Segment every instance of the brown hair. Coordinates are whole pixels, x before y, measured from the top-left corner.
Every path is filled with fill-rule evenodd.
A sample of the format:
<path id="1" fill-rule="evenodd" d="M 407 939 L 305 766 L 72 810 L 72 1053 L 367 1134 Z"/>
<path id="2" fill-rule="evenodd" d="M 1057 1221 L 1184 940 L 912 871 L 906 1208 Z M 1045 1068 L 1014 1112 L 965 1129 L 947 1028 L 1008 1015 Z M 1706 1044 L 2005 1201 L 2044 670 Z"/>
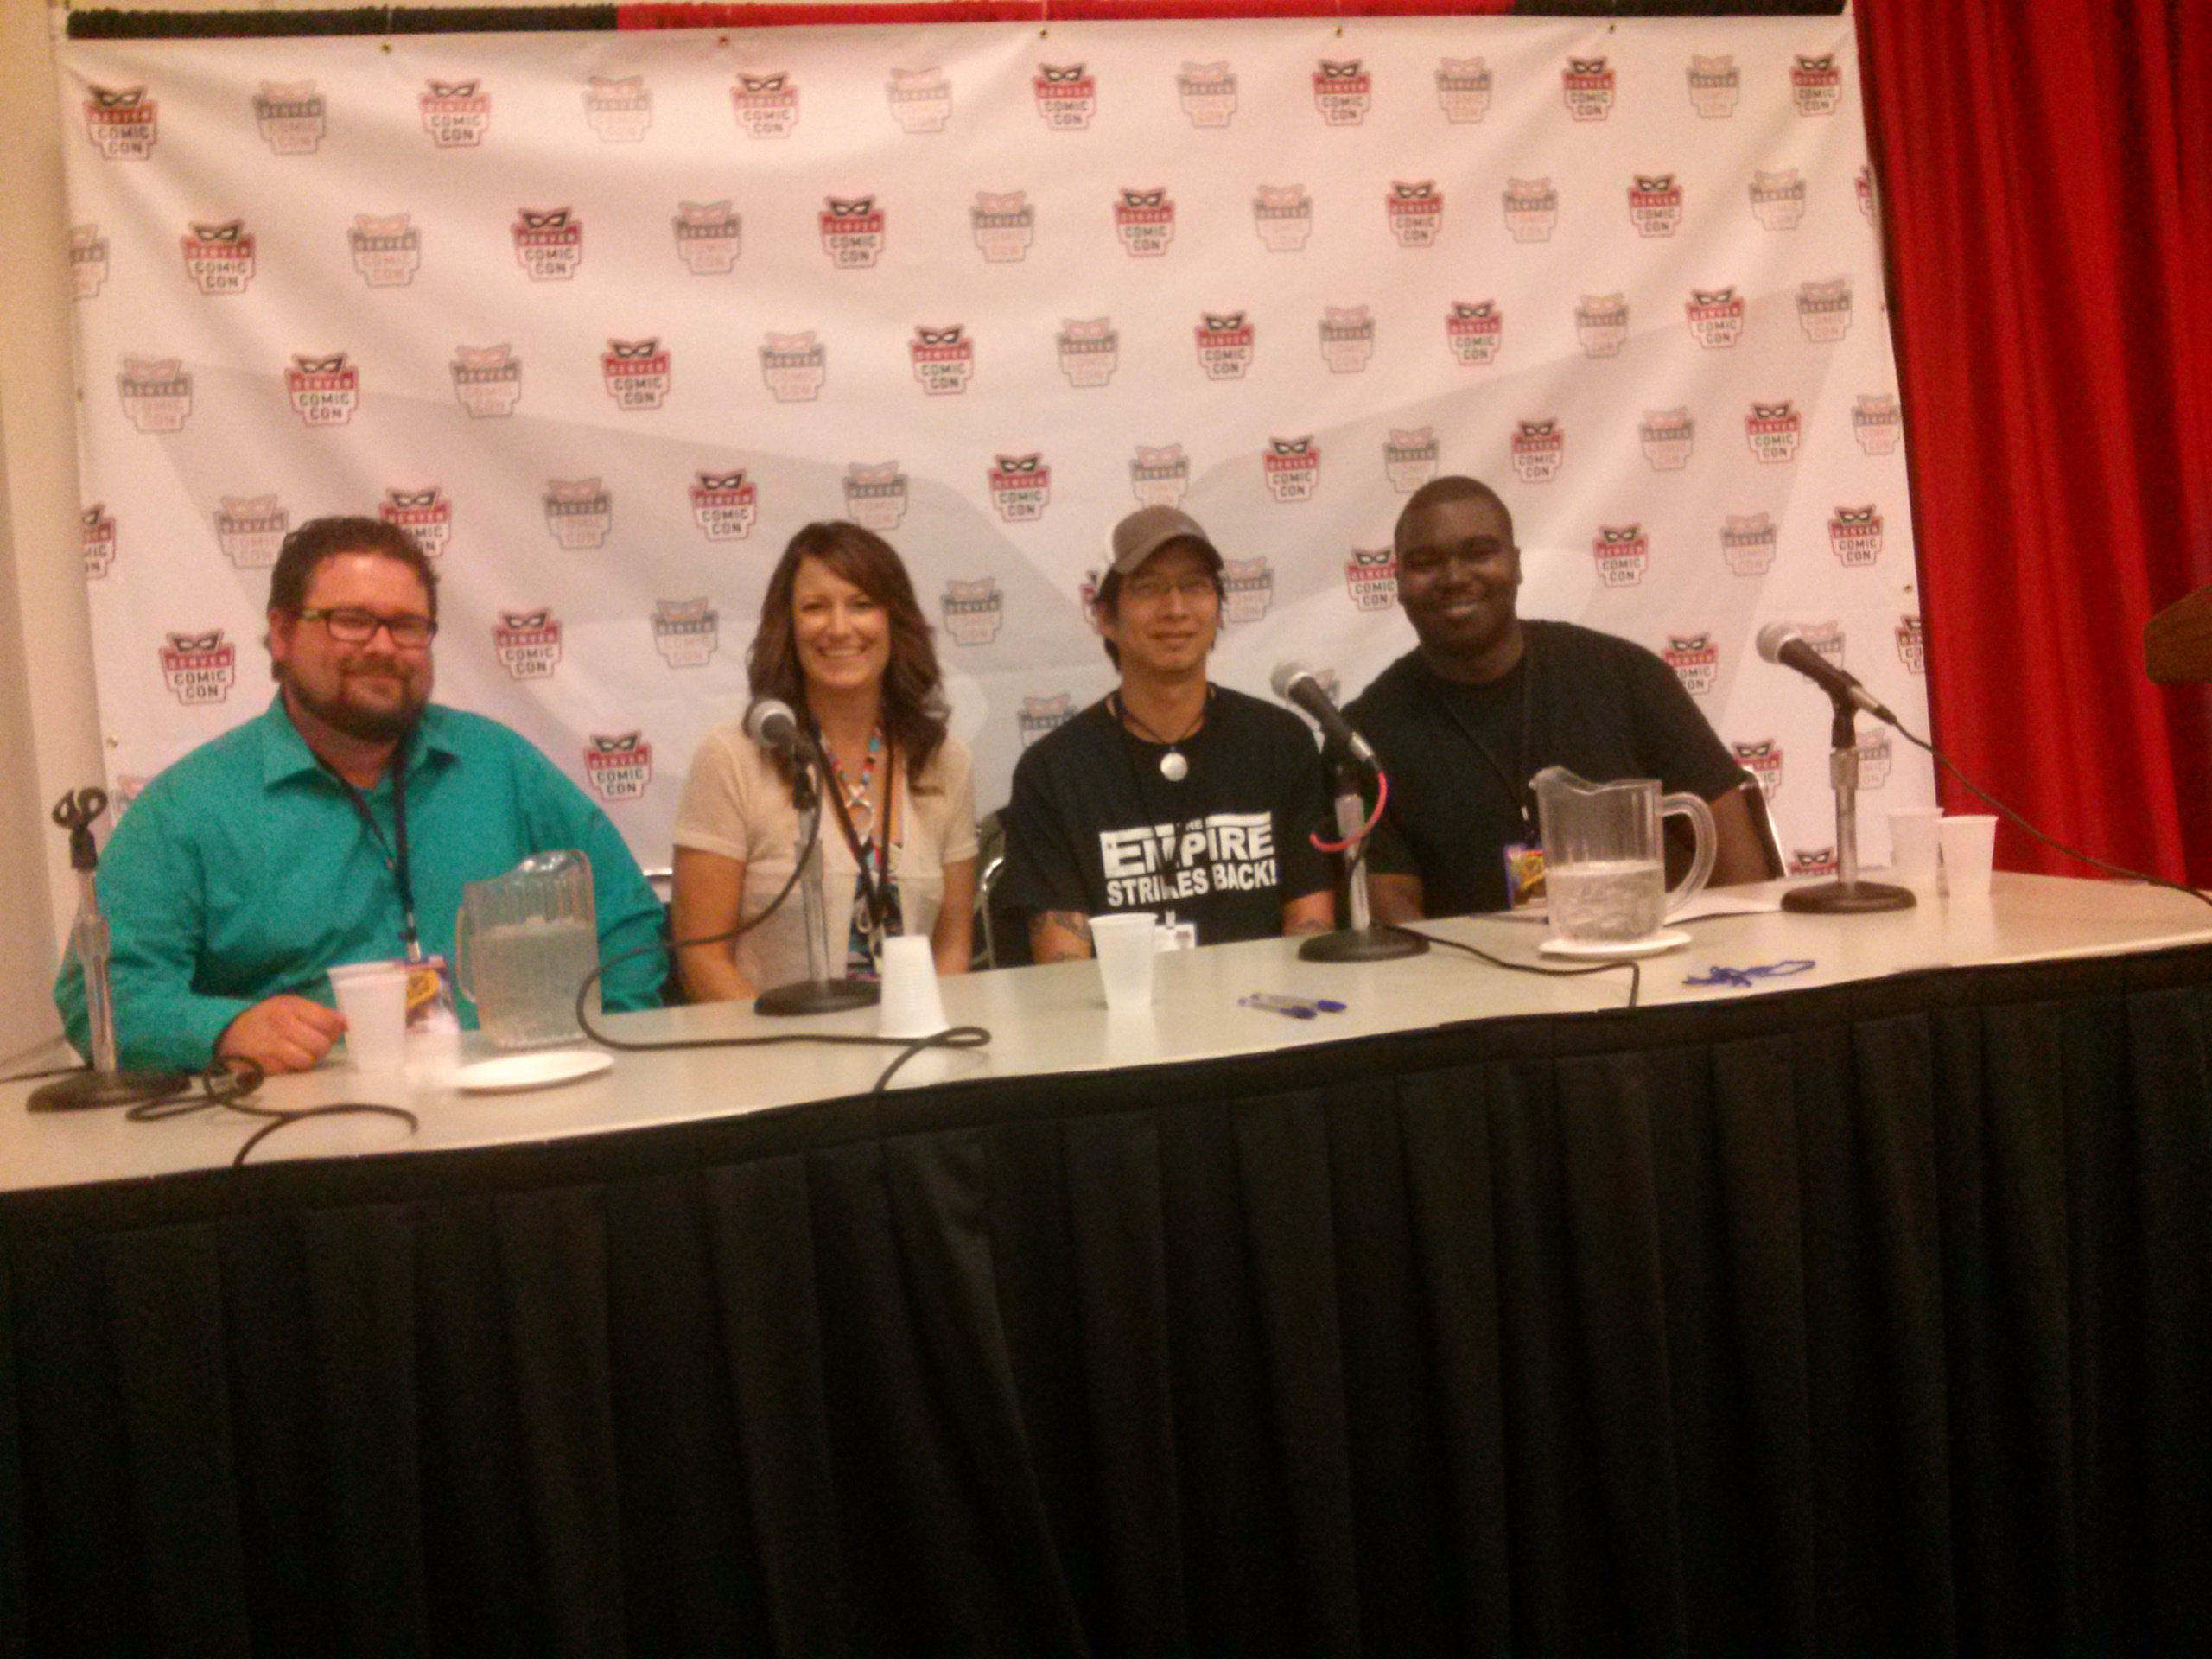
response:
<path id="1" fill-rule="evenodd" d="M 800 562 L 812 558 L 884 607 L 890 624 L 890 652 L 882 687 L 881 720 L 888 740 L 906 763 L 910 787 L 916 788 L 945 738 L 947 708 L 931 633 L 905 566 L 888 543 L 871 531 L 847 521 L 808 524 L 791 538 L 768 582 L 756 631 L 747 658 L 752 699 L 779 698 L 804 719 L 808 714 L 804 677 L 796 645 L 792 597 Z M 779 774 L 789 781 L 789 762 L 779 753 L 773 757 Z"/>

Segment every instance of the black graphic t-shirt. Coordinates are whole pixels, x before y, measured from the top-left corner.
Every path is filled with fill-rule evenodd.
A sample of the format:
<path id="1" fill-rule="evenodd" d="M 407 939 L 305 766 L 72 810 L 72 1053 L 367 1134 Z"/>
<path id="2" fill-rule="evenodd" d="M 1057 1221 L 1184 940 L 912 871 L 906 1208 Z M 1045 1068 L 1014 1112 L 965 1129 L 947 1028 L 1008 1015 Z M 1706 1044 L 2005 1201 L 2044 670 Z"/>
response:
<path id="1" fill-rule="evenodd" d="M 1446 916 L 1503 909 L 1508 903 L 1503 854 L 1506 846 L 1538 841 L 1535 806 L 1526 780 L 1548 766 L 1561 765 L 1593 783 L 1656 777 L 1666 789 L 1713 799 L 1747 780 L 1671 669 L 1654 653 L 1630 641 L 1567 623 L 1523 621 L 1523 657 L 1512 671 L 1495 683 L 1471 685 L 1445 679 L 1424 666 L 1416 650 L 1389 665 L 1346 709 L 1346 715 L 1376 748 L 1390 781 L 1389 809 L 1370 848 L 1370 866 L 1377 872 L 1419 874 L 1427 915 Z"/>
<path id="2" fill-rule="evenodd" d="M 1203 728 L 1177 746 L 1189 764 L 1185 777 L 1172 782 L 1159 769 L 1167 747 L 1135 737 L 1100 702 L 1037 741 L 1017 765 L 1006 820 L 1007 854 L 998 899 L 1008 908 L 1098 914 L 1151 910 L 1167 920 L 1195 922 L 1201 945 L 1279 936 L 1285 903 L 1329 887 L 1332 875 L 1309 836 L 1329 822 L 1323 774 L 1313 735 L 1289 711 L 1217 686 Z"/>

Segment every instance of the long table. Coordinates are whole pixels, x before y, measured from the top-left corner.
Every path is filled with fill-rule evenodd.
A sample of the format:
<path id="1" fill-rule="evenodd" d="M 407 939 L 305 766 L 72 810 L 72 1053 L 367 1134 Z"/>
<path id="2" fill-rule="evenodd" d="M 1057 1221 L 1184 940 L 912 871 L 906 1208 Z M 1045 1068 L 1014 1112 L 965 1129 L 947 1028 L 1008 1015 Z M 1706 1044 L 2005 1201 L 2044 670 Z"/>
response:
<path id="1" fill-rule="evenodd" d="M 1080 965 L 948 981 L 949 1014 L 992 1030 L 987 1051 L 922 1057 L 874 1093 L 881 1051 L 795 1048 L 623 1054 L 605 1077 L 531 1096 L 416 1096 L 421 1129 L 341 1118 L 289 1128 L 235 1172 L 240 1122 L 32 1117 L 0 1095 L 0 1649 L 1253 1653 L 2187 1649 L 2212 1629 L 2212 910 L 2155 889 L 2001 875 L 1993 896 L 1854 919 L 1757 913 L 1692 922 L 1692 948 L 1646 963 L 1632 1012 L 1624 974 L 1540 980 L 1456 956 L 1317 969 L 1279 941 L 1167 957 L 1152 1013 L 1111 1017 Z M 741 1008 L 683 1008 L 610 1021 L 626 1039 L 785 1032 Z M 1523 924 L 1475 918 L 1433 931 L 1526 963 L 1541 936 Z M 1348 1012 L 1300 1022 L 1236 1006 L 1261 988 L 1341 997 Z M 1745 988 L 1685 985 L 1691 974 L 1796 958 L 1813 969 Z M 281 1106 L 361 1096 L 335 1067 L 268 1087 Z"/>

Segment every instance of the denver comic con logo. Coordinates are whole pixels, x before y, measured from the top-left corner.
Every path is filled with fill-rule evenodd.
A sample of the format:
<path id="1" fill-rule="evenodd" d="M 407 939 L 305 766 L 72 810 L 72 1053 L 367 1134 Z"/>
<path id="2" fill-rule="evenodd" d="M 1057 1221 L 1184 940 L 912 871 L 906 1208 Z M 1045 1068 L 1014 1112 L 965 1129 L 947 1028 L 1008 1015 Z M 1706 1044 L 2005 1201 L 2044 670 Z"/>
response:
<path id="1" fill-rule="evenodd" d="M 766 334 L 760 353 L 765 385 L 779 403 L 814 401 L 826 379 L 826 351 L 812 330 L 795 334 Z"/>
<path id="2" fill-rule="evenodd" d="M 410 285 L 421 258 L 421 232 L 411 226 L 410 214 L 380 215 L 356 214 L 346 236 L 353 264 L 371 289 Z"/>
<path id="3" fill-rule="evenodd" d="M 967 391 L 974 368 L 974 342 L 964 335 L 964 325 L 956 323 L 938 329 L 918 324 L 909 347 L 914 378 L 920 384 L 927 396 L 959 395 Z"/>
<path id="4" fill-rule="evenodd" d="M 1789 399 L 1773 404 L 1753 401 L 1745 419 L 1747 442 L 1757 460 L 1763 464 L 1784 464 L 1795 459 L 1802 434 L 1802 417 Z"/>
<path id="5" fill-rule="evenodd" d="M 885 90 L 892 115 L 903 131 L 913 136 L 943 131 L 952 111 L 952 91 L 940 67 L 933 67 L 914 71 L 892 68 Z"/>
<path id="6" fill-rule="evenodd" d="M 1058 131 L 1087 130 L 1096 107 L 1096 85 L 1084 64 L 1058 66 L 1039 63 L 1032 84 L 1038 111 L 1049 130 Z"/>
<path id="7" fill-rule="evenodd" d="M 1204 313 L 1195 331 L 1198 361 L 1208 379 L 1243 378 L 1253 360 L 1255 329 L 1243 311 L 1220 314 Z"/>
<path id="8" fill-rule="evenodd" d="M 436 148 L 443 149 L 479 147 L 488 129 L 492 100 L 477 79 L 445 81 L 431 79 L 419 99 L 422 124 Z"/>
<path id="9" fill-rule="evenodd" d="M 1310 501 L 1318 491 L 1321 456 L 1319 448 L 1311 435 L 1290 439 L 1271 438 L 1262 455 L 1264 482 L 1272 498 L 1279 503 L 1290 504 Z"/>
<path id="10" fill-rule="evenodd" d="M 635 341 L 609 339 L 608 348 L 601 357 L 603 380 L 608 394 L 619 409 L 626 412 L 662 409 L 672 383 L 671 353 L 654 337 Z"/>
<path id="11" fill-rule="evenodd" d="M 652 747 L 637 730 L 613 735 L 591 734 L 583 757 L 588 783 L 603 801 L 611 804 L 634 801 L 643 797 L 652 778 Z"/>
<path id="12" fill-rule="evenodd" d="M 987 485 L 995 510 L 1004 523 L 1030 523 L 1040 519 L 1050 500 L 1051 470 L 1039 453 L 1018 456 L 996 455 L 987 476 Z"/>
<path id="13" fill-rule="evenodd" d="M 119 398 L 125 415 L 138 432 L 149 434 L 181 431 L 192 410 L 193 380 L 178 359 L 152 359 L 125 356 L 117 378 Z"/>
<path id="14" fill-rule="evenodd" d="M 747 539 L 758 518 L 758 491 L 741 468 L 727 473 L 698 472 L 688 492 L 692 518 L 709 542 Z"/>
<path id="15" fill-rule="evenodd" d="M 1622 526 L 1600 525 L 1592 547 L 1599 579 L 1607 588 L 1641 585 L 1649 563 L 1649 537 L 1639 523 Z"/>
<path id="16" fill-rule="evenodd" d="M 1517 477 L 1526 484 L 1548 483 L 1558 476 L 1564 460 L 1564 431 L 1556 417 L 1539 420 L 1519 419 L 1510 441 L 1512 465 Z"/>
<path id="17" fill-rule="evenodd" d="M 1370 550 L 1353 548 L 1344 569 L 1348 593 L 1356 608 L 1365 613 L 1393 609 L 1397 602 L 1397 570 L 1395 550 L 1389 548 Z"/>
<path id="18" fill-rule="evenodd" d="M 1195 129 L 1215 129 L 1229 127 L 1237 107 L 1237 81 L 1226 60 L 1205 64 L 1183 63 L 1175 80 L 1179 105 Z"/>
<path id="19" fill-rule="evenodd" d="M 234 567 L 243 569 L 268 568 L 274 563 L 289 527 L 289 515 L 275 493 L 250 498 L 225 495 L 212 517 L 219 549 Z"/>
<path id="20" fill-rule="evenodd" d="M 181 704 L 192 708 L 225 702 L 236 677 L 236 647 L 226 642 L 222 629 L 199 634 L 168 633 L 158 653 L 165 683 Z"/>
<path id="21" fill-rule="evenodd" d="M 602 548 L 612 529 L 612 496 L 597 476 L 579 480 L 548 479 L 541 500 L 549 532 L 563 550 L 585 550 Z"/>
<path id="22" fill-rule="evenodd" d="M 110 245 L 106 238 L 100 235 L 97 222 L 72 226 L 69 232 L 68 258 L 74 298 L 80 301 L 96 297 L 108 276 Z"/>
<path id="23" fill-rule="evenodd" d="M 681 601 L 657 600 L 651 622 L 657 650 L 672 670 L 707 666 L 718 645 L 718 614 L 706 596 Z"/>
<path id="24" fill-rule="evenodd" d="M 1671 237 L 1681 226 L 1683 207 L 1683 190 L 1674 174 L 1649 175 L 1637 175 L 1628 189 L 1628 208 L 1631 224 L 1643 238 Z"/>
<path id="25" fill-rule="evenodd" d="M 1123 187 L 1113 210 L 1116 233 L 1131 257 L 1155 257 L 1164 256 L 1174 237 L 1175 208 L 1164 187 L 1143 191 Z"/>
<path id="26" fill-rule="evenodd" d="M 441 487 L 435 485 L 416 490 L 387 489 L 378 509 L 378 518 L 407 531 L 429 557 L 442 556 L 449 548 L 453 515 L 452 503 L 443 497 Z"/>
<path id="27" fill-rule="evenodd" d="M 1768 738 L 1748 741 L 1731 741 L 1731 750 L 1738 765 L 1751 772 L 1770 807 L 1777 797 L 1783 784 L 1783 753 L 1777 741 Z"/>
<path id="28" fill-rule="evenodd" d="M 842 486 L 848 517 L 862 526 L 880 532 L 897 528 L 908 502 L 908 480 L 895 460 L 881 463 L 849 463 Z"/>
<path id="29" fill-rule="evenodd" d="M 1790 82 L 1794 103 L 1801 116 L 1824 116 L 1834 113 L 1840 100 L 1841 73 L 1834 53 L 1817 56 L 1796 55 L 1790 72 Z"/>
<path id="30" fill-rule="evenodd" d="M 1869 568 L 1878 561 L 1883 547 L 1883 519 L 1875 505 L 1855 508 L 1838 505 L 1829 521 L 1828 528 L 1832 553 L 1845 568 Z"/>
<path id="31" fill-rule="evenodd" d="M 609 79 L 592 75 L 583 96 L 587 119 L 602 143 L 640 143 L 652 122 L 652 98 L 641 76 Z"/>
<path id="32" fill-rule="evenodd" d="M 940 604 L 945 632 L 959 647 L 972 648 L 987 645 L 995 639 L 1003 620 L 1003 597 L 997 589 L 995 579 L 988 577 L 975 581 L 948 580 Z"/>
<path id="33" fill-rule="evenodd" d="M 570 207 L 563 207 L 543 210 L 519 207 L 511 233 L 518 261 L 531 281 L 565 281 L 572 278 L 582 260 L 583 226 Z"/>
<path id="34" fill-rule="evenodd" d="M 1026 192 L 1015 191 L 1003 195 L 979 191 L 969 213 L 974 242 L 988 263 L 1005 263 L 1022 261 L 1033 237 L 1034 209 L 1026 201 Z"/>
<path id="35" fill-rule="evenodd" d="M 1343 308 L 1325 306 L 1319 327 L 1321 354 L 1333 374 L 1363 372 L 1372 356 L 1376 328 L 1367 305 Z"/>
<path id="36" fill-rule="evenodd" d="M 273 153 L 279 156 L 315 154 L 326 131 L 326 104 L 312 80 L 285 83 L 263 81 L 251 103 L 259 134 Z"/>
<path id="37" fill-rule="evenodd" d="M 512 357 L 509 343 L 479 348 L 458 344 L 449 366 L 457 401 L 473 419 L 511 416 L 519 398 L 521 363 Z"/>
<path id="38" fill-rule="evenodd" d="M 1431 426 L 1409 430 L 1391 429 L 1383 444 L 1384 474 L 1396 493 L 1411 494 L 1436 476 L 1440 461 L 1440 444 Z"/>
<path id="39" fill-rule="evenodd" d="M 1914 675 L 1923 675 L 1926 672 L 1925 637 L 1923 619 L 1916 614 L 1901 616 L 1895 635 L 1900 661 L 1908 672 Z"/>
<path id="40" fill-rule="evenodd" d="M 1268 561 L 1264 556 L 1247 560 L 1225 559 L 1223 574 L 1225 620 L 1231 624 L 1257 621 L 1270 609 L 1274 590 L 1274 576 Z"/>
<path id="41" fill-rule="evenodd" d="M 1574 310 L 1574 319 L 1577 338 L 1586 356 L 1591 359 L 1616 357 L 1627 339 L 1629 331 L 1629 307 L 1624 295 L 1618 293 L 1603 296 L 1581 296 Z"/>
<path id="42" fill-rule="evenodd" d="M 1473 302 L 1452 301 L 1446 319 L 1446 340 L 1454 357 L 1463 366 L 1485 366 L 1495 361 L 1502 341 L 1503 318 L 1493 299 Z"/>
<path id="43" fill-rule="evenodd" d="M 341 352 L 321 357 L 295 354 L 292 366 L 283 372 L 289 403 L 305 424 L 314 429 L 347 424 L 359 403 L 359 371 L 347 362 L 347 353 Z"/>
<path id="44" fill-rule="evenodd" d="M 501 610 L 493 629 L 495 657 L 512 678 L 518 681 L 551 678 L 561 661 L 563 626 L 549 607 L 520 613 Z"/>
<path id="45" fill-rule="evenodd" d="M 81 552 L 86 580 L 99 580 L 107 575 L 117 552 L 117 527 L 115 518 L 105 511 L 104 504 L 96 502 L 80 512 Z"/>
<path id="46" fill-rule="evenodd" d="M 1789 168 L 1770 173 L 1756 169 L 1749 188 L 1751 208 L 1759 223 L 1769 231 L 1796 230 L 1802 221 L 1806 202 L 1806 186 L 1797 169 Z"/>
<path id="47" fill-rule="evenodd" d="M 1133 494 L 1142 505 L 1179 506 L 1187 489 L 1189 480 L 1189 461 L 1179 442 L 1158 448 L 1138 445 L 1129 466 Z"/>
<path id="48" fill-rule="evenodd" d="M 1687 406 L 1662 411 L 1645 410 L 1639 426 L 1639 444 L 1648 462 L 1655 472 L 1676 471 L 1686 468 L 1694 448 L 1694 421 Z"/>
<path id="49" fill-rule="evenodd" d="M 1371 78 L 1358 59 L 1339 63 L 1321 60 L 1311 78 L 1315 105 L 1325 124 L 1333 127 L 1361 124 L 1373 101 Z"/>
<path id="50" fill-rule="evenodd" d="M 1894 453 L 1901 438 L 1902 424 L 1900 406 L 1893 394 L 1859 394 L 1852 412 L 1853 434 L 1863 452 L 1870 455 L 1887 455 Z"/>
<path id="51" fill-rule="evenodd" d="M 193 223 L 180 239 L 186 275 L 203 296 L 226 296 L 245 294 L 256 271 L 256 243 L 253 235 L 245 230 L 242 221 L 235 219 L 218 224 Z"/>
<path id="52" fill-rule="evenodd" d="M 1385 204 L 1389 226 L 1395 240 L 1402 247 L 1414 248 L 1433 246 L 1440 234 L 1445 200 L 1433 180 L 1408 183 L 1394 181 Z"/>
<path id="53" fill-rule="evenodd" d="M 779 71 L 757 76 L 740 72 L 731 91 L 737 124 L 751 139 L 787 137 L 795 128 L 798 118 L 798 91 L 787 72 Z"/>
<path id="54" fill-rule="evenodd" d="M 1726 515 L 1719 537 L 1723 556 L 1733 574 L 1738 576 L 1751 576 L 1766 574 L 1773 563 L 1778 543 L 1778 531 L 1770 514 L 1764 512 L 1750 516 Z"/>
<path id="55" fill-rule="evenodd" d="M 873 195 L 851 198 L 827 197 L 817 219 L 822 245 L 834 268 L 843 270 L 874 268 L 882 251 L 885 239 L 886 216 Z"/>
<path id="56" fill-rule="evenodd" d="M 1118 335 L 1109 317 L 1089 320 L 1065 320 L 1056 343 L 1061 371 L 1074 388 L 1093 388 L 1108 385 L 1118 364 Z"/>
<path id="57" fill-rule="evenodd" d="M 1707 119 L 1726 118 L 1733 115 L 1740 95 L 1741 74 L 1730 54 L 1710 58 L 1693 54 L 1687 73 L 1689 99 L 1699 118 Z"/>
<path id="58" fill-rule="evenodd" d="M 1566 107 L 1572 119 L 1579 122 L 1602 121 L 1608 118 L 1615 103 L 1617 75 L 1605 57 L 1586 59 L 1569 57 L 1562 72 L 1562 87 Z"/>
<path id="59" fill-rule="evenodd" d="M 1662 657 L 1690 694 L 1701 696 L 1709 694 L 1718 679 L 1719 652 L 1709 632 L 1685 636 L 1669 634 Z"/>
<path id="60" fill-rule="evenodd" d="M 1310 234 L 1312 224 L 1312 201 L 1302 183 L 1281 188 L 1261 183 L 1256 188 L 1252 205 L 1255 232 L 1270 252 L 1302 251 Z"/>
<path id="61" fill-rule="evenodd" d="M 1834 343 L 1846 337 L 1852 320 L 1852 290 L 1847 278 L 1839 277 L 1823 281 L 1802 283 L 1796 300 L 1796 308 L 1802 329 L 1808 340 L 1815 343 Z"/>
<path id="62" fill-rule="evenodd" d="M 1524 243 L 1548 241 L 1558 222 L 1559 195 L 1549 177 L 1530 181 L 1510 179 L 1502 195 L 1506 227 L 1515 241 Z"/>
<path id="63" fill-rule="evenodd" d="M 704 204 L 682 200 L 671 222 L 677 255 L 690 273 L 697 276 L 728 274 L 734 269 L 741 247 L 741 220 L 728 199 Z"/>
<path id="64" fill-rule="evenodd" d="M 1462 60 L 1446 57 L 1440 60 L 1434 77 L 1439 105 L 1449 121 L 1458 124 L 1480 123 L 1488 112 L 1491 99 L 1492 77 L 1482 57 Z"/>
<path id="65" fill-rule="evenodd" d="M 92 84 L 88 88 L 90 95 L 81 105 L 88 138 L 106 160 L 149 160 L 157 140 L 157 105 L 143 86 L 113 90 Z"/>
<path id="66" fill-rule="evenodd" d="M 1071 719 L 1075 712 L 1071 694 L 1062 693 L 1045 697 L 1023 696 L 1021 708 L 1017 712 L 1017 723 L 1021 742 L 1025 748 L 1044 734 Z"/>
<path id="67" fill-rule="evenodd" d="M 1733 349 L 1742 334 L 1746 306 L 1732 285 L 1708 290 L 1693 289 L 1685 307 L 1686 322 L 1694 339 L 1705 349 Z"/>

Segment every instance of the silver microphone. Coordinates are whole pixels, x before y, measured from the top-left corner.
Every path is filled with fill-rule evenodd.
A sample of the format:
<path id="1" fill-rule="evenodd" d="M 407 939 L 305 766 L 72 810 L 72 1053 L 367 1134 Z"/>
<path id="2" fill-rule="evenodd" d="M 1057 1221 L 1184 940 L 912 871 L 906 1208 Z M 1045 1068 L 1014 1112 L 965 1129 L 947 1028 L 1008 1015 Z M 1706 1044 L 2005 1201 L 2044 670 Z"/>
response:
<path id="1" fill-rule="evenodd" d="M 743 728 L 749 738 L 763 746 L 780 751 L 799 765 L 811 765 L 818 759 L 813 741 L 786 703 L 774 697 L 755 701 L 744 717 Z"/>
<path id="2" fill-rule="evenodd" d="M 1758 654 L 1769 662 L 1792 669 L 1815 683 L 1833 698 L 1845 702 L 1892 726 L 1898 724 L 1897 717 L 1865 688 L 1854 676 L 1830 664 L 1805 638 L 1798 625 L 1777 620 L 1764 626 L 1757 637 Z"/>
<path id="3" fill-rule="evenodd" d="M 1317 722 L 1325 736 L 1367 768 L 1379 772 L 1382 762 L 1371 746 L 1338 709 L 1307 664 L 1294 660 L 1279 664 L 1271 675 L 1271 686 L 1278 697 L 1296 706 Z"/>

